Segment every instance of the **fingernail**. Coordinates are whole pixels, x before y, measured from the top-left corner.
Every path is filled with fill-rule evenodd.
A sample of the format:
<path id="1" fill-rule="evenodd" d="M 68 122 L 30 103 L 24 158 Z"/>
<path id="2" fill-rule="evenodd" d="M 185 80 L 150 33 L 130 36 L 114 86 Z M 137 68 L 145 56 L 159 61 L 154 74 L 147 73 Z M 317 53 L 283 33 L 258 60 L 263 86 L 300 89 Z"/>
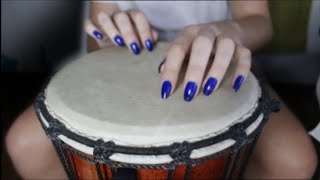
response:
<path id="1" fill-rule="evenodd" d="M 116 35 L 114 38 L 114 40 L 118 45 L 122 47 L 125 46 L 124 40 L 123 39 L 120 35 Z"/>
<path id="2" fill-rule="evenodd" d="M 195 82 L 191 82 L 191 81 L 187 83 L 184 94 L 184 100 L 188 102 L 190 102 L 193 98 L 197 90 L 197 86 Z"/>
<path id="3" fill-rule="evenodd" d="M 103 39 L 103 35 L 99 32 L 98 32 L 96 29 L 93 33 L 94 36 L 98 39 L 102 40 Z"/>
<path id="4" fill-rule="evenodd" d="M 140 54 L 140 49 L 137 43 L 135 42 L 134 42 L 130 44 L 130 46 L 134 54 L 136 55 Z"/>
<path id="5" fill-rule="evenodd" d="M 240 75 L 236 78 L 236 79 L 233 86 L 233 90 L 236 92 L 239 90 L 244 80 L 244 76 Z"/>
<path id="6" fill-rule="evenodd" d="M 207 81 L 204 87 L 203 92 L 204 95 L 209 96 L 213 91 L 214 90 L 217 83 L 217 79 L 212 77 L 210 77 Z"/>
<path id="7" fill-rule="evenodd" d="M 170 96 L 171 88 L 172 86 L 170 81 L 164 81 L 162 85 L 161 95 L 162 99 L 166 99 Z"/>
<path id="8" fill-rule="evenodd" d="M 165 59 L 159 64 L 158 68 L 158 72 L 160 75 L 161 71 L 161 68 L 163 64 L 164 64 L 166 60 Z"/>
<path id="9" fill-rule="evenodd" d="M 149 52 L 151 52 L 153 49 L 153 45 L 151 40 L 149 39 L 148 38 L 145 42 L 145 44 Z"/>

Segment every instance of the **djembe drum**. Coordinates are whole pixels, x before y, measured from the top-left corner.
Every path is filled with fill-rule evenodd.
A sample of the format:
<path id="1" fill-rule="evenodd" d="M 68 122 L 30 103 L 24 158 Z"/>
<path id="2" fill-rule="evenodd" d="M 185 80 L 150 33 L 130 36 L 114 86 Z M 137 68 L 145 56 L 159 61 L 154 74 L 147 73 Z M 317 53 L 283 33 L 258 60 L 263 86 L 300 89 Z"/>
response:
<path id="1" fill-rule="evenodd" d="M 231 85 L 227 83 L 230 79 L 231 70 L 228 71 L 218 91 L 208 97 L 201 94 L 190 103 L 184 101 L 181 85 L 166 101 L 160 98 L 160 76 L 157 71 L 166 43 L 158 43 L 157 48 L 151 53 L 144 52 L 139 56 L 134 56 L 126 49 L 115 47 L 100 50 L 73 61 L 68 64 L 54 75 L 44 90 L 38 95 L 34 104 L 39 119 L 46 133 L 53 143 L 69 179 L 119 179 L 119 175 L 126 171 L 124 179 L 131 177 L 135 179 L 207 179 L 236 178 L 240 176 L 246 163 L 255 140 L 272 111 L 277 105 L 277 101 L 271 101 L 255 76 L 251 72 L 242 87 L 237 93 L 233 92 Z"/>

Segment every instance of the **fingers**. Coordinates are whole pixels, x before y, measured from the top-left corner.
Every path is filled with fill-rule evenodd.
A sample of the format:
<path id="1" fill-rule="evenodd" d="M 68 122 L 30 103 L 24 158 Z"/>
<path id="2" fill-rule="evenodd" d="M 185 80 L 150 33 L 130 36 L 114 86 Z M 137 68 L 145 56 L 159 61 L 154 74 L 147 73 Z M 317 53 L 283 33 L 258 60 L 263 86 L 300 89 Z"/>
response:
<path id="1" fill-rule="evenodd" d="M 187 101 L 191 101 L 196 94 L 198 94 L 199 89 L 199 85 L 201 85 L 205 70 L 207 66 L 208 60 L 211 54 L 212 48 L 213 50 L 214 38 L 215 40 L 214 34 L 208 31 L 203 31 L 205 32 L 200 32 L 193 42 L 192 46 L 190 59 L 185 77 L 184 88 L 185 86 L 184 96 L 184 100 Z"/>
<path id="2" fill-rule="evenodd" d="M 221 81 L 225 74 L 233 56 L 235 49 L 235 44 L 231 39 L 227 38 L 218 37 L 216 40 L 216 51 L 214 61 L 208 73 L 203 85 L 203 94 L 208 96 L 209 95 L 215 90 L 218 88 Z"/>
<path id="3" fill-rule="evenodd" d="M 140 47 L 139 42 L 134 29 L 132 25 L 131 21 L 128 15 L 124 12 L 119 12 L 114 15 L 113 19 L 123 37 L 125 42 L 127 45 L 129 50 L 136 55 L 140 54 Z"/>
<path id="4" fill-rule="evenodd" d="M 238 91 L 249 73 L 251 64 L 251 54 L 250 50 L 240 45 L 236 45 L 232 39 L 221 36 L 216 36 L 215 29 L 211 28 L 199 29 L 195 34 L 192 28 L 188 28 L 188 30 L 183 30 L 165 53 L 165 60 L 159 65 L 158 70 L 161 75 L 161 84 L 162 82 L 161 97 L 164 99 L 168 98 L 174 91 L 176 88 L 178 79 L 184 59 L 190 50 L 190 58 L 184 81 L 184 100 L 188 102 L 192 100 L 198 93 L 202 84 L 203 94 L 208 96 L 218 88 L 233 58 L 236 60 L 236 66 L 234 75 L 232 80 L 233 82 L 233 87 L 234 91 Z M 214 60 L 205 78 L 203 78 L 208 66 L 208 61 L 213 51 L 215 55 Z"/>
<path id="5" fill-rule="evenodd" d="M 103 12 L 100 12 L 98 15 L 98 21 L 102 29 L 108 36 L 113 42 L 116 45 L 121 46 L 125 46 L 125 45 L 124 41 L 120 35 L 120 33 L 116 27 L 115 26 L 110 16 Z"/>
<path id="6" fill-rule="evenodd" d="M 142 43 L 147 50 L 148 48 L 148 51 L 152 51 L 153 49 L 153 39 L 151 30 L 146 17 L 141 11 L 133 10 L 128 12 L 137 30 L 137 32 Z"/>
<path id="7" fill-rule="evenodd" d="M 98 45 L 104 46 L 106 40 L 109 39 L 116 45 L 121 46 L 125 46 L 127 43 L 128 49 L 137 55 L 140 54 L 141 48 L 141 41 L 143 45 L 148 51 L 152 51 L 154 47 L 154 42 L 158 40 L 158 35 L 156 31 L 152 29 L 148 23 L 146 16 L 141 12 L 136 10 L 132 10 L 127 12 L 118 12 L 111 16 L 104 12 L 100 12 L 97 17 L 97 24 L 91 23 L 93 22 L 87 19 L 85 26 L 86 32 L 97 41 Z"/>
<path id="8" fill-rule="evenodd" d="M 154 30 L 152 28 L 152 37 L 154 41 L 157 41 L 158 39 L 158 33 Z"/>
<path id="9" fill-rule="evenodd" d="M 99 48 L 102 48 L 107 47 L 110 43 L 105 36 L 102 31 L 98 30 L 100 29 L 91 22 L 93 21 L 87 20 L 85 22 L 85 30 L 89 36 L 93 38 L 97 42 L 97 46 L 98 44 Z"/>
<path id="10" fill-rule="evenodd" d="M 161 97 L 164 99 L 168 98 L 171 93 L 175 90 L 177 82 L 181 67 L 187 52 L 189 51 L 193 38 L 189 33 L 182 31 L 174 41 L 169 48 L 167 52 L 166 61 L 164 65 L 163 64 L 163 69 L 161 75 L 162 88 L 161 91 Z"/>
<path id="11" fill-rule="evenodd" d="M 233 89 L 236 93 L 238 91 L 245 80 L 250 71 L 251 63 L 251 51 L 248 49 L 242 46 L 237 46 L 235 50 L 235 59 L 237 63 L 237 65 L 233 78 Z"/>
<path id="12" fill-rule="evenodd" d="M 89 20 L 86 20 L 85 23 L 85 29 L 88 34 L 88 35 L 92 37 L 98 41 L 100 41 L 104 40 L 104 36 L 100 30 Z"/>

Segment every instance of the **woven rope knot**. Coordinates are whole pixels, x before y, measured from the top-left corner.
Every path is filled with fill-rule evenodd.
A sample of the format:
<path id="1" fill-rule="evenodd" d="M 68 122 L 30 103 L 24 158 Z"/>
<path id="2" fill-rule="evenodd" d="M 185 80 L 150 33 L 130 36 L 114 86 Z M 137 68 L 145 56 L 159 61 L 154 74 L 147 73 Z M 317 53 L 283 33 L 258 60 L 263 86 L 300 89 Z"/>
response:
<path id="1" fill-rule="evenodd" d="M 105 142 L 101 139 L 98 139 L 95 144 L 93 153 L 94 157 L 94 159 L 99 160 L 105 161 L 109 161 L 109 158 L 114 152 L 115 143 L 111 141 Z"/>
<path id="2" fill-rule="evenodd" d="M 245 128 L 244 124 L 239 123 L 235 124 L 235 125 L 231 127 L 232 137 L 231 135 L 232 139 L 236 140 L 236 143 L 240 145 L 241 146 L 246 143 L 246 142 L 248 138 L 248 137 L 245 131 Z"/>
<path id="3" fill-rule="evenodd" d="M 62 123 L 57 120 L 53 119 L 49 124 L 49 128 L 47 130 L 47 135 L 49 139 L 54 140 L 58 140 L 58 134 L 59 136 L 61 129 L 65 126 Z"/>
<path id="4" fill-rule="evenodd" d="M 279 101 L 275 99 L 271 99 L 266 97 L 264 98 L 260 98 L 259 101 L 262 105 L 262 107 L 265 115 L 266 113 L 267 115 L 271 113 L 272 112 L 276 112 L 280 111 L 281 105 L 280 101 Z"/>
<path id="5" fill-rule="evenodd" d="M 172 146 L 172 150 L 170 154 L 171 158 L 173 159 L 175 163 L 180 163 L 184 162 L 188 163 L 188 162 L 190 159 L 191 150 L 190 145 L 188 142 L 185 141 L 181 143 L 174 143 Z"/>
<path id="6" fill-rule="evenodd" d="M 36 97 L 38 101 L 44 101 L 45 100 L 45 96 L 44 93 L 39 93 L 37 97 Z"/>
<path id="7" fill-rule="evenodd" d="M 277 99 L 272 99 L 270 103 L 269 102 L 270 110 L 273 112 L 279 112 L 281 108 L 281 104 L 280 101 L 276 100 Z"/>

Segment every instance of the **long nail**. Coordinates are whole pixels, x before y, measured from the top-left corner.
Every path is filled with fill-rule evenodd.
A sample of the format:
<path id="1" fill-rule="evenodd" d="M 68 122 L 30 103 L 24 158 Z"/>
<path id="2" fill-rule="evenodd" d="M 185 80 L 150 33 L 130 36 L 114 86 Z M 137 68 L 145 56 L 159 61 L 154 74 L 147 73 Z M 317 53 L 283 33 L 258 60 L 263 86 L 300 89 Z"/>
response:
<path id="1" fill-rule="evenodd" d="M 161 68 L 164 63 L 165 63 L 166 59 L 165 59 L 159 64 L 158 68 L 158 72 L 160 75 L 161 71 Z"/>
<path id="2" fill-rule="evenodd" d="M 151 52 L 153 49 L 153 44 L 151 40 L 149 39 L 148 38 L 145 42 L 145 44 L 149 52 Z"/>
<path id="3" fill-rule="evenodd" d="M 184 93 L 184 100 L 188 102 L 190 102 L 193 98 L 196 93 L 197 89 L 197 86 L 195 82 L 190 81 L 190 82 L 187 83 Z"/>
<path id="4" fill-rule="evenodd" d="M 170 95 L 171 90 L 172 86 L 170 81 L 164 81 L 162 85 L 161 94 L 162 99 L 167 99 Z"/>
<path id="5" fill-rule="evenodd" d="M 134 54 L 136 55 L 140 54 L 140 49 L 137 43 L 135 42 L 134 42 L 130 44 L 130 46 Z"/>
<path id="6" fill-rule="evenodd" d="M 239 90 L 244 80 L 244 76 L 240 75 L 236 78 L 236 79 L 233 86 L 233 90 L 236 92 Z"/>
<path id="7" fill-rule="evenodd" d="M 207 81 L 204 87 L 203 92 L 204 95 L 209 96 L 213 91 L 214 90 L 217 83 L 217 79 L 212 77 L 210 77 Z"/>
<path id="8" fill-rule="evenodd" d="M 102 40 L 103 38 L 102 32 L 101 34 L 99 31 L 95 30 L 93 33 L 93 34 L 97 39 Z"/>
<path id="9" fill-rule="evenodd" d="M 120 35 L 116 35 L 114 38 L 114 40 L 118 45 L 122 47 L 125 46 L 124 40 L 123 39 Z"/>

